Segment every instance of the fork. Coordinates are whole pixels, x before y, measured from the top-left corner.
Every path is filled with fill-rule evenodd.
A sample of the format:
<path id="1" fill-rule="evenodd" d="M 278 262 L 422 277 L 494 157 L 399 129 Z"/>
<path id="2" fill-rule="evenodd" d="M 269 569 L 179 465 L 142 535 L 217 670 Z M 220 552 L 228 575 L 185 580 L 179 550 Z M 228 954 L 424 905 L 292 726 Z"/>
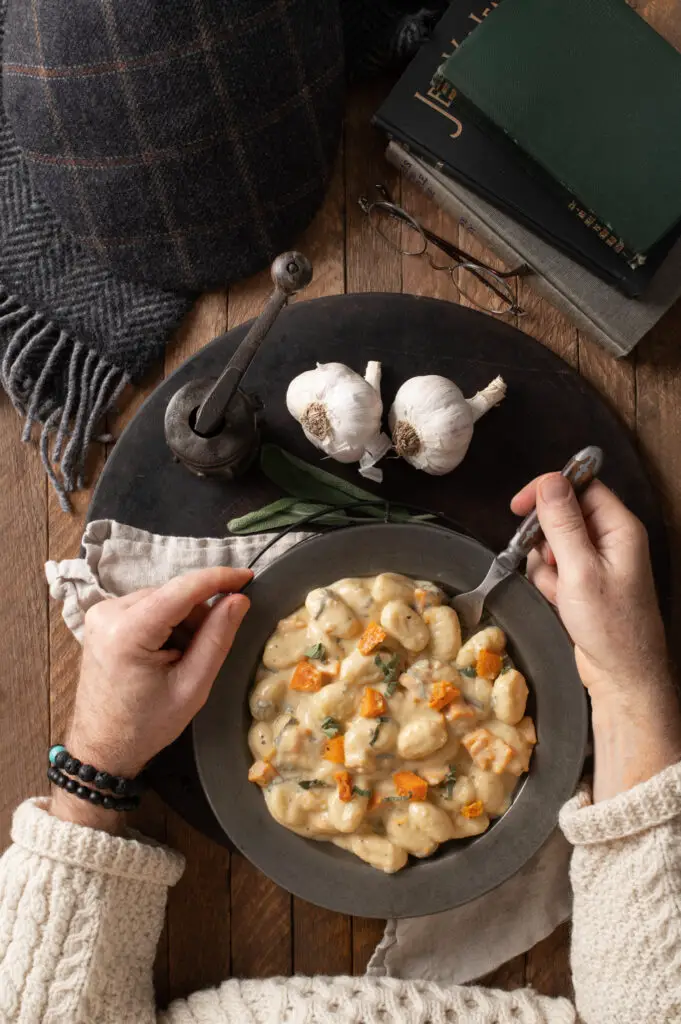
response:
<path id="1" fill-rule="evenodd" d="M 452 605 L 468 630 L 472 630 L 480 622 L 485 601 L 492 589 L 518 569 L 523 560 L 545 538 L 535 508 L 522 522 L 505 550 L 496 556 L 487 574 L 481 584 L 473 590 L 456 596 L 452 601 Z M 561 472 L 570 482 L 577 495 L 581 494 L 600 473 L 603 462 L 603 452 L 598 446 L 589 446 L 576 454 L 567 464 Z"/>

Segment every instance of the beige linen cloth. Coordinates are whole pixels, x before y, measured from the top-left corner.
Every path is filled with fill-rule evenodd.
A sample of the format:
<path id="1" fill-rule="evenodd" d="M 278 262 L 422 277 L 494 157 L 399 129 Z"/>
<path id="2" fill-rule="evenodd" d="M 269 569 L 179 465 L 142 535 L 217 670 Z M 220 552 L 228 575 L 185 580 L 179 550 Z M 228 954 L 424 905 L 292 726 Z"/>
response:
<path id="1" fill-rule="evenodd" d="M 437 982 L 443 984 L 464 983 L 480 977 L 542 940 L 571 915 L 571 902 L 568 873 L 571 848 L 558 829 L 522 871 L 494 891 L 458 909 L 433 916 L 388 922 L 384 936 L 368 966 L 368 974 Z M 83 557 L 45 564 L 51 596 L 63 604 L 63 619 L 78 641 L 82 642 L 85 611 L 103 599 L 121 596 L 146 586 L 160 585 L 176 575 L 194 569 L 219 565 L 246 566 L 266 542 L 262 536 L 207 538 L 172 537 L 156 535 L 114 521 L 102 520 L 88 523 L 82 541 Z M 263 557 L 256 567 L 258 572 L 281 553 L 308 535 L 294 532 L 281 539 Z"/>

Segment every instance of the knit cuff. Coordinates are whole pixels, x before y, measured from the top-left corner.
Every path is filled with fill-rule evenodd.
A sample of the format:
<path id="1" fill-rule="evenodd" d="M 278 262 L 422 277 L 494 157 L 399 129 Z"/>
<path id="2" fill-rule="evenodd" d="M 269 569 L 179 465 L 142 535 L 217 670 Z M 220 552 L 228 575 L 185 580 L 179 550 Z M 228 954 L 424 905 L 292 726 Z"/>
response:
<path id="1" fill-rule="evenodd" d="M 85 870 L 110 876 L 147 882 L 160 886 L 174 886 L 184 871 L 184 858 L 171 850 L 133 833 L 127 833 L 131 838 L 125 838 L 57 819 L 47 812 L 48 799 L 26 800 L 16 811 L 13 818 L 11 837 L 14 843 L 32 853 Z"/>
<path id="2" fill-rule="evenodd" d="M 665 769 L 650 779 L 608 800 L 593 805 L 590 789 L 584 787 L 562 808 L 559 818 L 560 826 L 568 841 L 574 845 L 585 845 L 607 842 L 631 836 L 669 821 L 681 814 L 681 762 Z"/>

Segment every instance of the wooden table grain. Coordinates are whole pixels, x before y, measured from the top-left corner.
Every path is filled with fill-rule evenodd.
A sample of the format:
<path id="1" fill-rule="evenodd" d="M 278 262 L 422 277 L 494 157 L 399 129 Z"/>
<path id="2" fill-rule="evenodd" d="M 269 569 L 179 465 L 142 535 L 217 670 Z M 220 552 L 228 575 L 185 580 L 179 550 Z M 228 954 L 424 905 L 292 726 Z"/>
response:
<path id="1" fill-rule="evenodd" d="M 49 601 L 43 573 L 43 561 L 76 555 L 90 494 L 78 493 L 73 517 L 63 515 L 48 484 L 35 451 L 19 442 L 20 425 L 8 401 L 0 401 L 0 592 L 3 596 L 2 671 L 0 682 L 0 844 L 7 846 L 12 809 L 22 798 L 46 791 L 45 758 L 48 745 L 62 738 L 77 678 L 79 648 L 63 625 L 59 608 Z M 138 827 L 186 854 L 188 865 L 184 878 L 170 894 L 165 927 L 155 967 L 159 1003 L 233 976 L 259 977 L 296 972 L 312 974 L 362 974 L 382 931 L 381 922 L 337 915 L 291 897 L 261 876 L 241 855 L 230 854 L 193 830 L 151 795 L 138 816 Z M 395 196 L 428 226 L 473 252 L 484 253 L 478 243 L 409 184 L 401 182 L 383 157 L 383 142 L 369 126 L 369 118 L 386 92 L 386 82 L 356 91 L 349 101 L 342 148 L 325 205 L 298 245 L 313 261 L 316 276 L 300 301 L 341 292 L 401 291 L 458 300 L 448 275 L 433 273 L 425 260 L 400 257 L 374 236 L 357 204 L 358 195 L 382 181 Z M 670 534 L 673 584 L 672 633 L 681 637 L 681 601 L 678 584 L 681 561 L 681 303 L 666 316 L 629 359 L 617 362 L 591 343 L 522 281 L 517 298 L 529 312 L 521 326 L 591 381 L 634 433 L 662 496 Z M 164 361 L 132 395 L 109 427 L 117 435 L 158 381 L 217 334 L 259 313 L 270 286 L 265 272 L 228 290 L 203 296 L 183 323 Z M 529 983 L 548 995 L 569 995 L 568 928 L 563 927 L 533 949 L 503 966 L 485 981 L 508 989 Z M 639 0 L 631 5 L 681 49 L 680 0 Z M 91 460 L 92 478 L 102 467 L 108 451 L 94 448 Z"/>

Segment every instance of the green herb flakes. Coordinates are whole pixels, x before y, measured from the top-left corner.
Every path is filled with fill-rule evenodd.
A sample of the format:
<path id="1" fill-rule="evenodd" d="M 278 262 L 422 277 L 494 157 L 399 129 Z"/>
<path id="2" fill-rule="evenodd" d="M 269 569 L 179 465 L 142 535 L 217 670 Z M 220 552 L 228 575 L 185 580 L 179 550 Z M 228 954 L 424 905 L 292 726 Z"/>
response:
<path id="1" fill-rule="evenodd" d="M 378 716 L 377 723 L 375 728 L 370 739 L 370 746 L 374 746 L 378 738 L 381 729 L 381 725 L 391 720 L 388 716 Z"/>
<path id="2" fill-rule="evenodd" d="M 319 642 L 304 651 L 304 655 L 307 659 L 326 661 L 326 647 L 320 642 Z"/>
<path id="3" fill-rule="evenodd" d="M 447 799 L 452 799 L 453 791 L 457 776 L 457 772 L 455 767 L 449 764 L 447 774 L 442 783 L 445 789 Z"/>
<path id="4" fill-rule="evenodd" d="M 514 667 L 513 662 L 508 654 L 505 654 L 502 659 L 502 672 L 511 671 Z"/>
<path id="5" fill-rule="evenodd" d="M 357 786 L 353 786 L 352 792 L 354 796 L 355 795 L 363 797 L 371 797 L 371 789 L 364 789 Z"/>
<path id="6" fill-rule="evenodd" d="M 339 722 L 331 716 L 327 716 L 323 721 L 321 725 L 321 729 L 329 739 L 331 739 L 341 734 L 342 728 Z"/>
<path id="7" fill-rule="evenodd" d="M 383 680 L 386 684 L 386 688 L 385 695 L 389 697 L 393 696 L 398 685 L 397 678 L 399 671 L 399 656 L 395 653 L 385 662 L 379 653 L 375 657 L 375 663 L 381 670 L 383 674 Z"/>
<path id="8" fill-rule="evenodd" d="M 410 800 L 412 796 L 411 792 L 407 793 L 409 794 L 403 795 L 386 796 L 381 799 L 386 802 L 402 802 Z"/>
<path id="9" fill-rule="evenodd" d="M 326 783 L 321 780 L 317 779 L 313 779 L 311 780 L 300 780 L 298 783 L 299 787 L 305 790 L 309 790 L 317 788 L 328 788 Z"/>
<path id="10" fill-rule="evenodd" d="M 475 666 L 469 666 L 471 667 L 462 668 L 458 670 L 460 674 L 468 678 L 477 678 L 477 672 Z"/>

